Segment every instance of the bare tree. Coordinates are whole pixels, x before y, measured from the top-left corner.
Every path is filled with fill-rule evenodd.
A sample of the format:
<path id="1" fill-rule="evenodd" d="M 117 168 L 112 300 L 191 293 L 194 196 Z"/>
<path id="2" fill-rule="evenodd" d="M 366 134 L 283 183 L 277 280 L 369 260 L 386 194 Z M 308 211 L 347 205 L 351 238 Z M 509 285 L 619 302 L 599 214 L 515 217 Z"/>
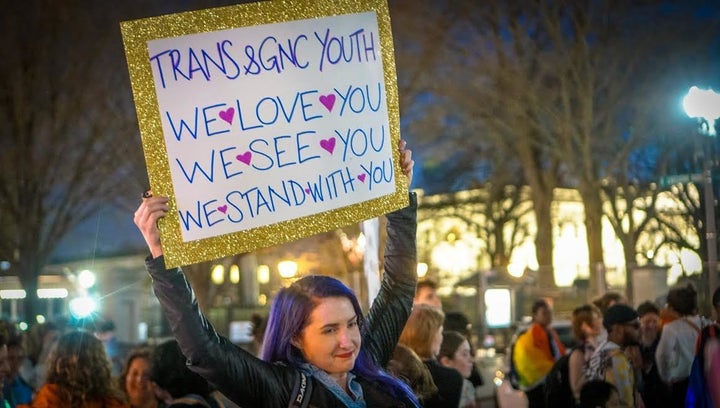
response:
<path id="1" fill-rule="evenodd" d="M 447 145 L 460 145 L 462 150 L 473 144 L 478 145 L 492 144 L 500 152 L 507 152 L 505 158 L 514 157 L 522 170 L 524 181 L 530 188 L 537 227 L 535 239 L 537 259 L 540 266 L 539 280 L 541 286 L 554 287 L 552 264 L 552 241 L 551 206 L 554 190 L 561 181 L 561 163 L 556 156 L 549 154 L 542 142 L 542 133 L 549 130 L 540 125 L 543 120 L 537 108 L 548 100 L 542 93 L 547 86 L 545 75 L 537 66 L 541 51 L 534 39 L 523 36 L 516 41 L 508 41 L 508 35 L 525 30 L 517 23 L 522 9 L 496 2 L 474 3 L 457 3 L 454 10 L 455 34 L 437 51 L 446 67 L 440 74 L 441 81 L 436 81 L 434 91 L 449 101 L 445 104 L 462 113 L 461 120 L 469 131 L 443 135 Z M 502 26 L 499 21 L 508 21 L 510 26 Z M 505 20 L 505 12 L 510 18 Z"/>
<path id="2" fill-rule="evenodd" d="M 611 169 L 623 169 L 637 148 L 646 144 L 653 134 L 643 131 L 643 125 L 667 114 L 648 102 L 648 90 L 679 61 L 698 50 L 686 41 L 695 25 L 681 13 L 693 10 L 692 6 L 671 14 L 663 13 L 657 2 L 524 1 L 520 2 L 486 1 L 481 3 L 464 1 L 453 3 L 453 23 L 450 37 L 437 52 L 447 69 L 435 71 L 440 74 L 433 90 L 452 103 L 445 103 L 461 114 L 466 125 L 478 120 L 487 131 L 477 136 L 475 143 L 503 144 L 513 150 L 532 192 L 538 226 L 536 240 L 539 265 L 552 265 L 552 242 L 550 208 L 553 189 L 559 185 L 578 188 L 585 206 L 585 222 L 588 244 L 591 285 L 597 286 L 596 274 L 603 270 L 601 231 L 603 212 L 602 186 Z M 540 271 L 541 285 L 552 285 L 551 268 L 548 272 Z M 452 133 L 442 135 L 450 144 L 459 142 Z"/>
<path id="3" fill-rule="evenodd" d="M 8 4 L 0 18 L 0 29 L 7 48 L 0 62 L 0 121 L 0 222 L 1 226 L 0 257 L 13 262 L 9 273 L 18 275 L 26 291 L 26 317 L 38 315 L 37 278 L 55 247 L 65 234 L 104 205 L 120 202 L 134 181 L 141 186 L 147 182 L 135 179 L 139 153 L 139 143 L 127 88 L 127 77 L 120 63 L 122 56 L 118 30 L 110 28 L 117 22 L 108 17 L 103 7 L 67 2 L 64 7 L 54 7 L 46 0 L 21 4 Z"/>

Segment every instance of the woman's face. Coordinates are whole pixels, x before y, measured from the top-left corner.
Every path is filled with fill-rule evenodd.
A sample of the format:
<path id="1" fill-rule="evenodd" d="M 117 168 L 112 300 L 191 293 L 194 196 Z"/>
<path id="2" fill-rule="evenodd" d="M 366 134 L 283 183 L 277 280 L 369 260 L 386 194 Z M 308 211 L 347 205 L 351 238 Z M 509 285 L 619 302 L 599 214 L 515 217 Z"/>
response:
<path id="1" fill-rule="evenodd" d="M 129 401 L 132 406 L 138 406 L 149 401 L 155 400 L 154 390 L 150 378 L 150 364 L 144 357 L 137 357 L 131 361 L 125 381 L 125 388 Z"/>
<path id="2" fill-rule="evenodd" d="M 357 316 L 350 300 L 344 297 L 330 297 L 321 299 L 319 303 L 311 313 L 309 319 L 309 323 L 292 343 L 301 350 L 306 360 L 310 363 L 332 375 L 343 376 L 353 368 L 360 349 L 361 339 Z"/>
<path id="3" fill-rule="evenodd" d="M 452 359 L 446 360 L 448 362 L 444 365 L 454 368 L 461 373 L 464 378 L 469 378 L 471 373 L 474 362 L 471 353 L 469 342 L 467 340 L 462 342 L 458 348 L 453 355 Z"/>
<path id="4" fill-rule="evenodd" d="M 595 337 L 599 336 L 603 329 L 602 320 L 602 318 L 599 313 L 592 312 L 592 329 L 589 334 L 590 336 Z"/>
<path id="5" fill-rule="evenodd" d="M 443 339 L 443 326 L 439 327 L 437 331 L 433 337 L 431 343 L 431 349 L 430 347 L 431 353 L 433 358 L 436 358 L 439 354 Z"/>
<path id="6" fill-rule="evenodd" d="M 641 332 L 642 335 L 647 338 L 654 338 L 658 335 L 659 329 L 659 325 L 660 317 L 656 314 L 651 312 L 645 314 L 640 318 Z"/>

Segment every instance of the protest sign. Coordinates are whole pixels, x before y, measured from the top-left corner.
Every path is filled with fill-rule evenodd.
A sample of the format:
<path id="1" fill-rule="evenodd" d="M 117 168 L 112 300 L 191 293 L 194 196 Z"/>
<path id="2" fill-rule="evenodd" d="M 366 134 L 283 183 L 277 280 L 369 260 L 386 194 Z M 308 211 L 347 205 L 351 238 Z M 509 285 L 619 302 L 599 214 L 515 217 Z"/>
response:
<path id="1" fill-rule="evenodd" d="M 316 3 L 312 2 L 269 1 L 121 22 L 121 26 L 151 187 L 155 195 L 169 196 L 171 210 L 160 226 L 166 265 L 172 267 L 222 257 L 280 243 L 367 219 L 407 205 L 407 182 L 398 165 L 399 118 L 396 79 L 389 14 L 385 0 Z"/>

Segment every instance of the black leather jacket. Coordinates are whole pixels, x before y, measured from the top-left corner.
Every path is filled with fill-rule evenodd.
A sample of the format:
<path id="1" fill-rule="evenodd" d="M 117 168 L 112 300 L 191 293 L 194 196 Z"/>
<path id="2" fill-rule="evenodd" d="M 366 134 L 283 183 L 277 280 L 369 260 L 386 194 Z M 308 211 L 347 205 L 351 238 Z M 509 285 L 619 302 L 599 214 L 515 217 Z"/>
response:
<path id="1" fill-rule="evenodd" d="M 292 367 L 265 362 L 236 346 L 216 332 L 199 309 L 194 295 L 181 270 L 177 268 L 165 270 L 163 257 L 146 260 L 147 269 L 153 280 L 153 288 L 173 332 L 191 368 L 213 384 L 232 401 L 245 408 L 258 407 L 287 408 L 298 372 Z M 416 284 L 416 220 L 417 200 L 414 193 L 410 195 L 410 206 L 387 215 L 387 241 L 384 258 L 385 271 L 380 289 L 367 318 L 368 329 L 360 344 L 383 368 L 388 362 L 410 313 Z M 362 378 L 358 378 L 368 407 L 411 407 L 412 403 L 394 398 Z M 313 380 L 310 407 L 343 407 L 342 403 L 317 381 Z"/>

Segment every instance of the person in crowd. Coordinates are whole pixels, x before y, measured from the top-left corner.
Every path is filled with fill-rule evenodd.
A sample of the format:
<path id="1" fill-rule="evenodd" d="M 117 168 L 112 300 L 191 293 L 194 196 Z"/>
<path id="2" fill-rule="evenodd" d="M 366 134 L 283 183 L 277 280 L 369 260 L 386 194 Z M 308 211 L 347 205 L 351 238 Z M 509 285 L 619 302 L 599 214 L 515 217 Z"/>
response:
<path id="1" fill-rule="evenodd" d="M 129 346 L 123 342 L 119 341 L 116 335 L 116 327 L 114 321 L 110 320 L 103 320 L 98 326 L 95 335 L 102 341 L 107 355 L 111 362 L 112 374 L 115 378 L 121 373 Z"/>
<path id="2" fill-rule="evenodd" d="M 388 362 L 410 312 L 416 284 L 416 195 L 410 193 L 410 206 L 387 214 L 387 239 L 384 262 L 385 269 L 380 289 L 366 318 L 354 293 L 339 280 L 328 276 L 305 276 L 277 293 L 271 306 L 260 360 L 216 333 L 199 310 L 193 294 L 180 268 L 166 269 L 157 222 L 169 211 L 168 198 L 146 194 L 133 219 L 149 247 L 151 255 L 146 264 L 153 281 L 153 288 L 190 368 L 210 381 L 233 402 L 244 407 L 277 407 L 309 398 L 311 406 L 400 406 L 413 407 L 419 405 L 411 389 L 404 383 L 381 369 Z M 400 141 L 400 177 L 412 178 L 411 151 L 405 148 L 405 141 Z M 298 386 L 297 396 L 294 391 L 296 382 Z"/>
<path id="3" fill-rule="evenodd" d="M 9 335 L 10 335 L 5 326 L 0 329 L 0 389 L 4 388 L 6 383 L 9 379 L 10 373 L 10 366 L 8 358 L 8 347 L 7 347 Z M 9 402 L 5 399 L 4 395 L 0 394 L 0 407 L 5 408 L 10 408 L 12 407 Z"/>
<path id="4" fill-rule="evenodd" d="M 169 340 L 157 346 L 153 351 L 150 372 L 150 379 L 156 386 L 155 391 L 167 408 L 181 408 L 204 407 L 218 408 L 222 407 L 221 403 L 211 395 L 213 390 L 208 381 L 188 368 L 185 357 L 182 353 L 176 340 Z"/>
<path id="5" fill-rule="evenodd" d="M 127 357 L 123 368 L 119 377 L 119 385 L 124 392 L 129 403 L 132 408 L 159 408 L 164 406 L 156 396 L 153 384 L 150 378 L 152 358 L 152 348 L 148 347 L 139 347 L 130 351 Z"/>
<path id="6" fill-rule="evenodd" d="M 703 349 L 703 369 L 710 393 L 710 397 L 716 407 L 720 407 L 720 286 L 714 292 L 712 298 L 712 303 L 715 314 L 715 319 L 714 324 L 716 336 L 710 336 L 710 325 L 703 330 L 702 334 L 703 338 L 709 339 L 706 343 L 702 345 Z"/>
<path id="7" fill-rule="evenodd" d="M 642 407 L 642 400 L 637 390 L 635 371 L 629 359 L 623 351 L 626 346 L 638 344 L 640 325 L 638 313 L 631 307 L 624 304 L 615 304 L 608 309 L 603 317 L 603 324 L 607 332 L 607 339 L 598 346 L 585 367 L 585 376 L 587 381 L 598 380 L 604 380 L 614 385 L 618 389 L 621 407 Z"/>
<path id="8" fill-rule="evenodd" d="M 60 327 L 51 321 L 31 326 L 28 332 L 26 340 L 26 357 L 20 369 L 20 373 L 24 380 L 36 391 L 44 384 L 47 370 L 46 364 L 51 350 L 55 342 L 61 333 Z"/>
<path id="9" fill-rule="evenodd" d="M 8 405 L 13 408 L 20 404 L 27 404 L 31 402 L 33 395 L 33 391 L 31 387 L 20 375 L 20 368 L 25 358 L 24 346 L 21 336 L 14 334 L 9 339 L 7 345 L 7 356 L 9 367 L 9 372 L 3 388 L 3 395 Z"/>
<path id="10" fill-rule="evenodd" d="M 593 300 L 593 305 L 597 307 L 600 311 L 603 316 L 610 306 L 617 304 L 627 304 L 627 298 L 619 292 L 610 291 L 606 292 L 599 297 Z"/>
<path id="11" fill-rule="evenodd" d="M 443 338 L 438 355 L 438 360 L 441 365 L 457 370 L 464 378 L 461 397 L 459 407 L 464 408 L 473 408 L 477 406 L 476 399 L 475 388 L 469 380 L 474 365 L 474 359 L 471 351 L 469 342 L 466 336 L 456 331 L 449 331 L 445 330 L 443 333 Z"/>
<path id="12" fill-rule="evenodd" d="M 653 301 L 660 307 L 659 314 L 660 320 L 659 325 L 660 331 L 667 324 L 679 318 L 680 317 L 677 312 L 668 307 L 667 300 L 667 293 L 657 297 Z"/>
<path id="13" fill-rule="evenodd" d="M 695 355 L 695 349 L 698 337 L 702 329 L 706 324 L 697 313 L 697 292 L 691 284 L 675 286 L 668 291 L 667 302 L 668 308 L 677 313 L 680 317 L 664 326 L 656 349 L 655 356 L 659 376 L 670 387 L 670 405 L 676 407 L 683 406 L 687 390 L 691 366 Z"/>
<path id="14" fill-rule="evenodd" d="M 580 393 L 579 408 L 615 408 L 620 406 L 619 395 L 617 388 L 612 384 L 606 381 L 598 380 L 594 380 L 586 383 L 583 386 Z"/>
<path id="15" fill-rule="evenodd" d="M 437 388 L 428 369 L 418 355 L 410 348 L 402 344 L 397 344 L 390 360 L 387 365 L 388 372 L 407 383 L 413 391 L 420 402 L 423 402 L 438 392 Z"/>
<path id="16" fill-rule="evenodd" d="M 247 343 L 246 349 L 253 354 L 259 357 L 263 342 L 264 334 L 266 327 L 267 319 L 261 316 L 260 314 L 254 313 L 251 317 L 251 322 L 252 328 L 251 332 L 252 336 L 252 340 L 248 345 Z"/>
<path id="17" fill-rule="evenodd" d="M 608 308 L 616 304 L 624 304 L 629 305 L 628 300 L 624 295 L 618 292 L 609 291 L 605 293 L 594 301 L 593 304 L 598 307 L 603 315 L 604 315 Z M 623 351 L 636 372 L 636 377 L 640 384 L 642 361 L 642 357 L 640 348 L 638 344 L 631 344 L 624 347 Z M 597 338 L 599 344 L 606 340 L 607 333 L 604 329 Z"/>
<path id="18" fill-rule="evenodd" d="M 51 407 L 104 408 L 128 408 L 121 391 L 112 380 L 110 364 L 101 341 L 92 334 L 84 331 L 75 330 L 60 336 L 50 354 L 47 362 L 48 370 L 45 384 L 39 390 L 29 405 L 20 405 L 20 407 L 40 408 Z"/>
<path id="19" fill-rule="evenodd" d="M 585 382 L 584 367 L 597 348 L 598 344 L 598 337 L 602 331 L 602 318 L 599 310 L 595 305 L 587 304 L 578 307 L 573 310 L 572 317 L 572 329 L 577 345 L 571 352 L 568 365 L 568 377 L 571 391 L 577 403 L 580 399 L 580 392 Z"/>
<path id="20" fill-rule="evenodd" d="M 660 378 L 655 360 L 655 355 L 660 336 L 660 309 L 653 301 L 647 301 L 640 304 L 637 309 L 640 320 L 640 332 L 639 345 L 642 362 L 641 369 L 640 393 L 647 408 L 662 407 L 666 405 L 668 400 L 668 391 L 666 386 Z"/>
<path id="21" fill-rule="evenodd" d="M 436 281 L 428 278 L 418 281 L 415 294 L 413 301 L 414 304 L 426 304 L 442 310 L 442 303 L 440 298 L 437 293 L 438 285 Z"/>
<path id="22" fill-rule="evenodd" d="M 475 343 L 473 340 L 472 325 L 466 315 L 460 312 L 449 312 L 445 314 L 445 318 L 443 326 L 445 331 L 457 331 L 465 336 L 470 346 L 470 351 L 472 356 L 476 356 L 476 350 Z M 470 377 L 467 379 L 472 383 L 473 387 L 479 387 L 483 385 L 484 381 L 476 365 L 473 363 Z"/>
<path id="23" fill-rule="evenodd" d="M 688 388 L 685 400 L 685 407 L 697 408 L 720 407 L 720 286 L 714 292 L 711 299 L 716 319 L 715 321 L 706 325 L 702 330 L 698 338 L 688 383 Z"/>
<path id="24" fill-rule="evenodd" d="M 545 379 L 554 364 L 566 351 L 556 331 L 551 327 L 552 319 L 552 310 L 547 302 L 542 299 L 537 299 L 532 306 L 532 325 L 516 339 L 513 354 L 513 362 L 519 376 L 519 381 L 528 398 L 529 408 L 545 408 L 545 394 L 544 385 Z"/>
<path id="25" fill-rule="evenodd" d="M 424 401 L 424 408 L 443 407 L 459 407 L 463 386 L 463 377 L 457 370 L 443 366 L 437 360 L 443 340 L 443 326 L 444 314 L 440 309 L 426 304 L 416 304 L 400 336 L 399 342 L 415 351 L 427 367 L 439 392 Z"/>

